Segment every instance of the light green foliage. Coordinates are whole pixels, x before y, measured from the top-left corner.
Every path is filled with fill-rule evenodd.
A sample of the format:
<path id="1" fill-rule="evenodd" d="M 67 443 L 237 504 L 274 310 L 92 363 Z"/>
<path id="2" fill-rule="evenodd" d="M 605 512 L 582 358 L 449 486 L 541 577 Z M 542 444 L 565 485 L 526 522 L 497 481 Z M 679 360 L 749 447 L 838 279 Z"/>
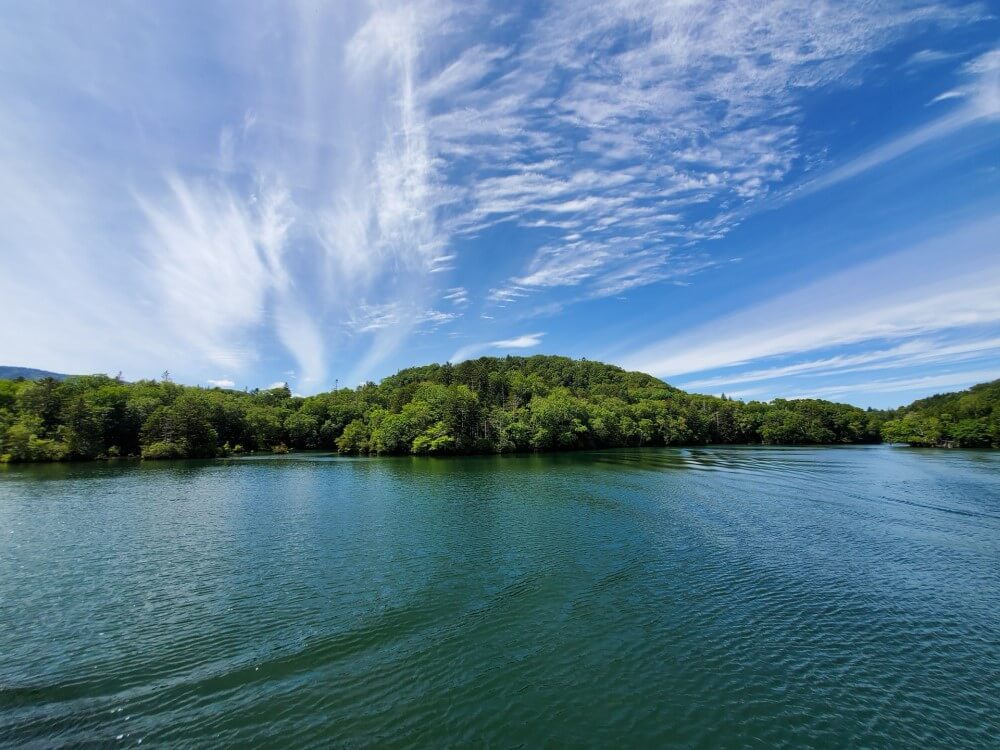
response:
<path id="1" fill-rule="evenodd" d="M 10 411 L 14 409 L 18 401 L 18 394 L 22 386 L 26 381 L 21 382 L 6 380 L 0 380 L 0 412 Z"/>
<path id="2" fill-rule="evenodd" d="M 438 421 L 428 427 L 413 440 L 411 449 L 414 454 L 433 454 L 448 453 L 453 451 L 456 443 L 454 436 L 449 433 L 447 425 L 442 421 Z"/>
<path id="3" fill-rule="evenodd" d="M 347 424 L 341 436 L 336 439 L 336 447 L 341 453 L 352 454 L 359 454 L 368 452 L 370 441 L 370 432 L 367 426 L 360 420 L 356 419 Z"/>
<path id="4" fill-rule="evenodd" d="M 186 456 L 184 447 L 179 443 L 168 441 L 155 441 L 143 447 L 142 452 L 142 458 L 151 460 L 181 458 Z"/>
<path id="5" fill-rule="evenodd" d="M 558 388 L 549 395 L 533 398 L 529 405 L 531 431 L 531 447 L 538 449 L 571 448 L 577 446 L 589 432 L 587 411 L 585 405 L 571 395 L 567 388 Z"/>
<path id="6" fill-rule="evenodd" d="M 5 462 L 39 462 L 63 460 L 69 454 L 65 444 L 53 439 L 43 437 L 43 423 L 41 418 L 28 413 L 8 427 L 5 434 L 0 458 Z"/>
<path id="7" fill-rule="evenodd" d="M 386 412 L 378 421 L 378 426 L 371 432 L 371 450 L 376 453 L 398 453 L 409 452 L 414 440 L 427 425 L 431 418 L 431 407 L 424 401 L 414 401 L 404 405 L 399 413 Z"/>

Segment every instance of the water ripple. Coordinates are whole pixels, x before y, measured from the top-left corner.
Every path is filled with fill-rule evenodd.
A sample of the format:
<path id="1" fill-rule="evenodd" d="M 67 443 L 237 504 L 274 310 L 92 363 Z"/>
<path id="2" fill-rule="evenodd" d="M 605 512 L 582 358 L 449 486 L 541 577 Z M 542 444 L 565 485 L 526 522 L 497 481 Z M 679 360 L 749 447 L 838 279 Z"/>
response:
<path id="1" fill-rule="evenodd" d="M 511 458 L 350 460 L 318 454 L 212 463 L 31 468 L 6 472 L 0 485 L 0 738 L 3 747 L 159 746 L 174 747 L 724 747 L 992 747 L 1000 733 L 1000 566 L 1000 459 L 993 454 L 929 453 L 873 448 L 725 448 L 601 452 Z"/>

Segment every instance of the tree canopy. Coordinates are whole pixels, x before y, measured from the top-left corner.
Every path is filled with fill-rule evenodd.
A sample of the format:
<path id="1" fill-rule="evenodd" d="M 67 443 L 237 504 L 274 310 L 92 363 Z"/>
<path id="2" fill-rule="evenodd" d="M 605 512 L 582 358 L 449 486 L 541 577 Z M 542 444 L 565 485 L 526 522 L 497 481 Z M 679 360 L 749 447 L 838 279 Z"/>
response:
<path id="1" fill-rule="evenodd" d="M 947 446 L 970 448 L 1000 448 L 1000 379 L 977 385 L 965 391 L 936 395 L 916 401 L 896 411 L 884 425 L 882 430 L 883 438 L 888 442 L 930 447 Z"/>
<path id="2" fill-rule="evenodd" d="M 131 383 L 101 375 L 0 381 L 0 459 L 10 462 L 51 461 L 140 455 L 146 458 L 207 457 L 244 452 L 323 448 L 350 454 L 449 454 L 560 450 L 608 447 L 743 443 L 792 444 L 876 443 L 883 439 L 921 445 L 998 446 L 999 381 L 963 392 L 924 399 L 892 414 L 814 399 L 749 402 L 685 393 L 653 377 L 597 362 L 552 356 L 479 358 L 459 363 L 408 368 L 380 382 L 303 397 L 295 396 L 285 387 L 251 392 L 183 386 L 164 378 Z"/>

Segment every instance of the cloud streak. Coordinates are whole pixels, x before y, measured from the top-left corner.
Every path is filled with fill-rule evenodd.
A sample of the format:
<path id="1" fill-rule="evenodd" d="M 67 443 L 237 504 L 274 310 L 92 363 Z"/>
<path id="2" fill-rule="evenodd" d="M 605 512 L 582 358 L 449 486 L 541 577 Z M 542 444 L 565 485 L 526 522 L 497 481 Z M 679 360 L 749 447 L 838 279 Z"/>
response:
<path id="1" fill-rule="evenodd" d="M 12 73 L 1 87 L 12 116 L 0 118 L 6 173 L 19 161 L 34 177 L 2 186 L 6 202 L 22 194 L 20 214 L 47 230 L 50 262 L 56 246 L 73 253 L 74 265 L 112 267 L 116 277 L 109 286 L 87 272 L 75 275 L 82 293 L 98 298 L 108 312 L 124 304 L 129 290 L 144 303 L 117 317 L 117 332 L 131 339 L 116 352 L 90 337 L 94 354 L 82 360 L 146 375 L 138 341 L 157 339 L 156 366 L 189 374 L 219 365 L 244 373 L 262 362 L 265 344 L 274 339 L 296 360 L 301 383 L 314 390 L 325 385 L 342 322 L 356 305 L 384 290 L 394 296 L 377 304 L 430 297 L 429 272 L 446 270 L 445 237 L 437 223 L 438 181 L 421 87 L 422 60 L 435 32 L 459 14 L 458 7 L 431 3 L 320 6 L 304 2 L 261 8 L 254 17 L 227 17 L 223 7 L 207 5 L 197 13 L 175 15 L 170 8 L 121 7 L 84 45 L 74 40 L 83 9 L 63 8 L 57 19 L 42 8 L 8 9 L 0 62 Z M 69 269 L 66 264 L 51 263 L 17 275 L 19 287 L 56 288 Z M 7 223 L 0 238 L 8 267 L 39 244 Z M 210 93 L 184 70 L 210 68 L 227 90 L 226 103 L 214 97 L 193 108 L 190 100 Z M 62 320 L 35 332 L 50 350 L 75 350 Z M 11 356 L 39 361 L 29 343 L 7 333 L 2 343 Z M 77 144 L 80 132 L 96 132 L 109 141 Z M 225 50 L 226 60 L 208 58 L 209 50 Z M 139 220 L 119 221 L 137 208 Z M 59 200 L 72 204 L 72 210 L 58 210 Z M 257 22 L 275 32 L 259 35 Z M 111 242 L 104 227 L 114 222 Z"/>
<path id="2" fill-rule="evenodd" d="M 688 332 L 643 348 L 621 359 L 623 366 L 667 377 L 745 364 L 765 358 L 875 340 L 888 340 L 962 327 L 1000 323 L 1000 255 L 997 244 L 1000 233 L 1000 217 L 984 219 L 920 245 L 834 275 L 767 302 L 752 306 Z"/>
<path id="3" fill-rule="evenodd" d="M 516 335 L 523 321 L 658 284 L 690 284 L 723 263 L 712 244 L 729 236 L 749 213 L 784 199 L 844 182 L 967 126 L 997 119 L 1000 60 L 995 51 L 967 60 L 931 110 L 945 114 L 847 162 L 827 165 L 808 128 L 806 102 L 823 94 L 863 84 L 874 56 L 927 31 L 974 28 L 988 14 L 982 4 L 845 0 L 689 3 L 631 0 L 586 3 L 557 0 L 524 13 L 499 14 L 487 4 L 440 1 L 319 3 L 304 0 L 241 11 L 222 2 L 189 7 L 120 4 L 82 41 L 77 31 L 91 20 L 83 6 L 12 5 L 0 11 L 0 94 L 6 103 L 0 115 L 0 294 L 13 308 L 33 311 L 29 323 L 0 330 L 0 350 L 13 360 L 63 371 L 123 369 L 130 379 L 169 370 L 192 382 L 269 382 L 293 365 L 304 391 L 381 376 L 404 346 L 411 357 L 439 358 L 454 346 L 443 334 L 474 342 L 458 354 L 540 347 L 543 334 Z M 878 318 L 841 311 L 853 328 L 842 330 L 817 317 L 803 335 L 772 324 L 765 349 L 730 340 L 729 355 L 700 349 L 694 340 L 672 340 L 673 354 L 652 348 L 634 359 L 667 372 L 685 372 L 845 341 L 919 334 L 994 317 L 987 277 L 968 274 L 968 292 L 916 278 L 941 312 L 938 324 L 912 300 L 884 294 Z M 904 65 L 910 79 L 953 58 L 923 40 Z"/>
<path id="4" fill-rule="evenodd" d="M 470 344 L 459 349 L 449 358 L 450 362 L 457 363 L 492 349 L 497 350 L 527 349 L 539 346 L 545 333 L 532 333 L 501 340 L 484 343 Z"/>
<path id="5" fill-rule="evenodd" d="M 953 344 L 947 344 L 932 338 L 912 340 L 890 348 L 853 354 L 843 354 L 757 370 L 735 372 L 696 380 L 679 382 L 678 386 L 689 390 L 714 389 L 747 383 L 775 380 L 797 376 L 821 377 L 866 371 L 904 368 L 939 362 L 954 363 L 969 359 L 974 359 L 1000 351 L 1000 338 L 991 338 Z"/>
<path id="6" fill-rule="evenodd" d="M 836 185 L 905 155 L 929 143 L 945 138 L 970 125 L 1000 118 L 1000 51 L 994 50 L 975 59 L 965 66 L 965 72 L 972 79 L 963 87 L 946 92 L 935 98 L 932 103 L 953 99 L 965 99 L 964 103 L 954 111 L 900 136 L 851 160 L 793 191 L 794 197 L 801 197 Z"/>
<path id="7" fill-rule="evenodd" d="M 489 300 L 507 306 L 546 290 L 584 286 L 580 299 L 615 295 L 627 289 L 693 274 L 712 265 L 711 259 L 686 248 L 729 234 L 749 207 L 762 201 L 782 182 L 801 175 L 806 157 L 799 139 L 801 95 L 811 90 L 857 81 L 865 58 L 917 27 L 962 25 L 973 22 L 985 13 L 976 5 L 948 7 L 931 3 L 858 8 L 854 3 L 717 3 L 698 6 L 655 2 L 613 2 L 597 4 L 557 3 L 537 23 L 517 50 L 493 53 L 493 81 L 488 90 L 454 92 L 457 106 L 433 116 L 439 152 L 476 164 L 461 200 L 461 210 L 445 223 L 457 234 L 478 233 L 505 222 L 536 231 L 543 237 L 524 271 L 490 290 Z M 812 184 L 814 190 L 841 181 L 974 120 L 970 110 L 916 134 Z M 449 70 L 464 66 L 475 70 L 465 81 L 488 76 L 486 66 L 459 58 Z"/>
<path id="8" fill-rule="evenodd" d="M 864 393 L 905 393 L 919 390 L 938 389 L 963 389 L 982 382 L 995 379 L 998 371 L 990 369 L 969 370 L 917 377 L 884 379 L 833 386 L 822 387 L 812 391 L 803 391 L 791 395 L 796 398 L 822 398 L 834 400 L 849 394 Z"/>

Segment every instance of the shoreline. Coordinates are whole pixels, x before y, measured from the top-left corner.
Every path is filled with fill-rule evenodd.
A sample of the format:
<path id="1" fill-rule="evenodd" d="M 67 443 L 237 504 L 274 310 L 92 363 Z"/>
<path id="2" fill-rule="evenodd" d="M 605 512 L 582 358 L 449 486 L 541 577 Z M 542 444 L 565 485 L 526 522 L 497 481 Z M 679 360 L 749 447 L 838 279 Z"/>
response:
<path id="1" fill-rule="evenodd" d="M 853 449 L 883 447 L 889 450 L 900 450 L 908 452 L 970 452 L 980 454 L 996 453 L 999 449 L 990 447 L 916 446 L 900 443 L 791 443 L 772 444 L 756 443 L 717 443 L 701 444 L 587 447 L 557 450 L 436 454 L 399 453 L 395 454 L 345 454 L 332 449 L 319 448 L 291 450 L 284 452 L 256 451 L 224 456 L 179 457 L 165 458 L 144 458 L 140 456 L 102 457 L 70 459 L 54 461 L 0 462 L 0 469 L 11 466 L 122 464 L 145 464 L 164 465 L 174 462 L 201 462 L 205 463 L 249 460 L 293 458 L 303 456 L 324 456 L 349 460 L 388 460 L 411 459 L 444 460 L 479 459 L 488 457 L 503 458 L 521 458 L 592 453 L 610 453 L 618 451 L 644 451 L 716 449 L 770 450 L 795 449 Z"/>

